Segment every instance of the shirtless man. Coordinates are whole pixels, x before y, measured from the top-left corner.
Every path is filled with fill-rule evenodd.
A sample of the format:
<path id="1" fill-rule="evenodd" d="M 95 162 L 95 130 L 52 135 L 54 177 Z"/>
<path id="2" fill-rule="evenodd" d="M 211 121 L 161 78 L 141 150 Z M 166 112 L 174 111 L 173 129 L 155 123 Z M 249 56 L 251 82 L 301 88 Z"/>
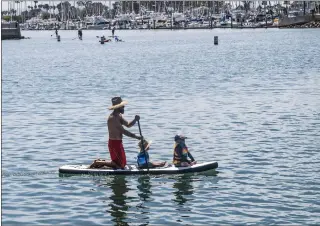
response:
<path id="1" fill-rule="evenodd" d="M 136 114 L 135 119 L 130 122 L 126 121 L 123 116 L 124 112 L 124 107 L 127 103 L 127 101 L 122 101 L 121 97 L 113 97 L 112 100 L 112 106 L 108 109 L 114 111 L 109 115 L 108 120 L 108 125 L 109 137 L 108 146 L 111 159 L 111 162 L 106 162 L 108 161 L 98 159 L 94 161 L 90 168 L 99 168 L 105 166 L 116 168 L 124 168 L 126 164 L 126 158 L 125 153 L 122 142 L 123 135 L 140 140 L 142 138 L 134 134 L 123 128 L 123 125 L 129 128 L 133 126 L 136 122 L 140 120 L 140 117 Z"/>

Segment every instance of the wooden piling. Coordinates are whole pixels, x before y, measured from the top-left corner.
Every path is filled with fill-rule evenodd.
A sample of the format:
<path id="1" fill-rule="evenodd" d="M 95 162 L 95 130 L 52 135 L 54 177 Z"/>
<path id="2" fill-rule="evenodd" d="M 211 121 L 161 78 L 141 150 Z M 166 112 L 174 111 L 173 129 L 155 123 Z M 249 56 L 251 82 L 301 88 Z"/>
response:
<path id="1" fill-rule="evenodd" d="M 214 45 L 218 45 L 218 36 L 214 36 Z"/>

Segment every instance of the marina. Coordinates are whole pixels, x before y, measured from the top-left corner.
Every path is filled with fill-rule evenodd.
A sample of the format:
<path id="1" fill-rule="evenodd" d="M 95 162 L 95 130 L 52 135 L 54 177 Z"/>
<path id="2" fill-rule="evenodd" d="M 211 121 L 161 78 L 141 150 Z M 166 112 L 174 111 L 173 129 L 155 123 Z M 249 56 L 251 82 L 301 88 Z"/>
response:
<path id="1" fill-rule="evenodd" d="M 56 29 L 65 30 L 75 30 L 79 29 L 88 30 L 97 30 L 112 29 L 114 26 L 117 30 L 126 29 L 202 29 L 225 28 L 274 28 L 283 27 L 320 20 L 320 6 L 319 2 L 306 1 L 302 2 L 286 1 L 219 1 L 148 1 L 144 0 L 142 1 L 51 1 L 45 4 L 40 1 L 7 1 L 7 9 L 2 8 L 2 19 L 18 21 L 22 30 L 52 30 Z M 281 21 L 290 21 L 286 23 L 281 23 Z M 302 20 L 297 18 L 305 18 Z"/>

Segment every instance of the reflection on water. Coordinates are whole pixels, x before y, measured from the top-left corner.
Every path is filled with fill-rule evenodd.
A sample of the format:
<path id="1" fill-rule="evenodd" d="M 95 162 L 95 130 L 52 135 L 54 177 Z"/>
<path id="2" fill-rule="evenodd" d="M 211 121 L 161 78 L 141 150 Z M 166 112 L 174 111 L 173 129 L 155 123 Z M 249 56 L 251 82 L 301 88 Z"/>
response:
<path id="1" fill-rule="evenodd" d="M 129 191 L 128 187 L 127 186 L 127 181 L 125 177 L 126 176 L 113 176 L 112 180 L 107 182 L 107 186 L 109 186 L 113 192 L 109 198 L 113 201 L 113 202 L 108 205 L 111 207 L 107 212 L 109 212 L 112 218 L 112 221 L 116 223 L 116 225 L 127 225 L 129 224 L 125 221 L 126 219 L 127 212 L 129 207 L 126 201 L 127 197 L 125 194 Z"/>
<path id="2" fill-rule="evenodd" d="M 115 225 L 129 225 L 132 220 L 132 211 L 135 212 L 134 217 L 136 222 L 140 225 L 149 225 L 152 220 L 149 215 L 153 213 L 149 210 L 155 205 L 161 209 L 162 204 L 154 203 L 153 193 L 152 191 L 158 188 L 152 184 L 156 179 L 147 175 L 142 175 L 130 181 L 130 177 L 122 176 L 114 176 L 109 180 L 105 182 L 105 186 L 109 187 L 112 191 L 109 197 L 110 201 L 109 208 L 107 211 L 110 215 Z M 176 206 L 175 208 L 178 213 L 176 222 L 184 222 L 183 218 L 189 218 L 192 211 L 192 205 L 194 190 L 194 179 L 192 174 L 187 174 L 185 175 L 177 175 L 172 178 L 171 184 L 174 189 L 172 193 L 173 201 Z M 136 193 L 135 197 L 129 197 L 128 193 L 130 189 L 130 183 L 132 186 L 132 183 L 136 183 Z M 138 204 L 134 205 L 129 204 L 138 198 Z M 131 208 L 131 211 L 128 209 Z M 136 211 L 133 210 L 136 208 Z"/>
<path id="3" fill-rule="evenodd" d="M 146 206 L 147 203 L 151 201 L 151 200 L 150 196 L 152 195 L 151 187 L 152 189 L 151 181 L 151 177 L 148 175 L 143 175 L 138 178 L 138 185 L 137 187 L 138 191 L 138 195 L 140 198 L 141 203 L 136 207 L 141 211 L 139 216 L 137 216 L 137 217 L 141 223 L 140 225 L 144 225 L 145 226 L 149 224 L 149 217 L 148 217 L 150 213 L 149 207 Z"/>
<path id="4" fill-rule="evenodd" d="M 138 194 L 142 201 L 148 201 L 149 198 L 152 193 L 150 189 L 151 189 L 150 177 L 149 175 L 145 175 L 138 178 L 138 183 L 139 183 L 137 187 L 139 191 L 139 193 Z"/>
<path id="5" fill-rule="evenodd" d="M 191 175 L 186 174 L 178 177 L 177 178 L 175 183 L 174 181 L 173 188 L 177 189 L 174 193 L 175 199 L 172 200 L 176 202 L 180 205 L 184 205 L 188 200 L 192 200 L 190 198 L 188 199 L 187 197 L 193 194 L 193 190 L 192 179 Z"/>
<path id="6" fill-rule="evenodd" d="M 189 218 L 192 211 L 191 209 L 192 203 L 193 198 L 190 198 L 193 194 L 194 187 L 193 186 L 192 176 L 189 174 L 185 174 L 187 175 L 180 175 L 178 176 L 173 184 L 173 188 L 177 189 L 173 192 L 174 197 L 173 201 L 178 204 L 176 208 L 177 212 L 177 216 L 176 214 L 177 219 L 175 221 L 180 223 L 183 224 L 188 223 L 183 219 L 185 218 Z"/>

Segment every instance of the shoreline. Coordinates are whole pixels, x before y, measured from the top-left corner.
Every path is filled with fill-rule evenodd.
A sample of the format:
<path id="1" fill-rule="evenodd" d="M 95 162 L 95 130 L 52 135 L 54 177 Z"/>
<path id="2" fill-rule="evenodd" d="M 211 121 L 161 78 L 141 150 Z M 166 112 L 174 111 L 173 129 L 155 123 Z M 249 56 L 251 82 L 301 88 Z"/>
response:
<path id="1" fill-rule="evenodd" d="M 123 29 L 125 28 L 119 29 L 115 29 L 124 31 L 128 30 L 132 30 L 136 31 L 141 30 L 204 30 L 229 29 L 241 30 L 244 29 L 244 30 L 249 29 L 313 29 L 320 28 L 320 27 L 309 27 L 301 25 L 297 26 L 298 25 L 291 25 L 289 26 L 285 26 L 277 27 L 279 26 L 267 27 L 236 27 L 232 28 L 228 27 L 224 28 L 219 27 L 207 28 L 198 27 L 192 28 L 162 28 L 138 29 Z M 52 29 L 38 29 L 40 30 L 32 29 L 28 30 L 24 29 L 20 29 L 23 31 L 55 31 Z M 111 29 L 83 29 L 83 31 L 111 31 Z M 76 31 L 78 30 L 72 29 L 60 29 L 59 31 Z"/>

